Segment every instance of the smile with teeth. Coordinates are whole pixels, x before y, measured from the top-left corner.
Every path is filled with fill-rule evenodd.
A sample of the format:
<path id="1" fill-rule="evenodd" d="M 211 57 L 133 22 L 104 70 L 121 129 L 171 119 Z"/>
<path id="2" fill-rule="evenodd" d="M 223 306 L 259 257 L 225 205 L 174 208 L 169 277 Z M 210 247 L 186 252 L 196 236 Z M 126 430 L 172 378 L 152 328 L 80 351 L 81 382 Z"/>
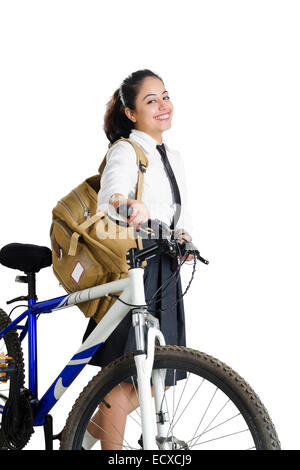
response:
<path id="1" fill-rule="evenodd" d="M 170 115 L 171 114 L 167 113 L 159 116 L 154 117 L 155 119 L 160 120 L 164 120 L 169 119 Z"/>

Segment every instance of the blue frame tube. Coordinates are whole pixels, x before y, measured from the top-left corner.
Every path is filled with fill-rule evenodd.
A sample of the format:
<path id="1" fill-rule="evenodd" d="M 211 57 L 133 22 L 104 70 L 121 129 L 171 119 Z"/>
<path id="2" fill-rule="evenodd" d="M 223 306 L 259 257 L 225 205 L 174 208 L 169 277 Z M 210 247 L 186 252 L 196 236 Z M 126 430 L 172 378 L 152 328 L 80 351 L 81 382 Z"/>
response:
<path id="1" fill-rule="evenodd" d="M 36 314 L 30 311 L 28 315 L 28 347 L 29 379 L 29 388 L 32 393 L 34 400 L 38 397 L 37 371 L 37 321 Z"/>
<path id="2" fill-rule="evenodd" d="M 7 333 L 11 330 L 13 329 L 28 315 L 29 311 L 30 310 L 27 310 L 24 312 L 7 326 L 5 329 L 0 332 L 0 339 Z"/>
<path id="3" fill-rule="evenodd" d="M 38 386 L 37 363 L 37 323 L 36 312 L 31 308 L 28 315 L 28 341 L 29 375 L 29 389 L 32 393 L 34 399 L 38 398 Z M 28 307 L 35 307 L 35 299 L 28 299 Z"/>

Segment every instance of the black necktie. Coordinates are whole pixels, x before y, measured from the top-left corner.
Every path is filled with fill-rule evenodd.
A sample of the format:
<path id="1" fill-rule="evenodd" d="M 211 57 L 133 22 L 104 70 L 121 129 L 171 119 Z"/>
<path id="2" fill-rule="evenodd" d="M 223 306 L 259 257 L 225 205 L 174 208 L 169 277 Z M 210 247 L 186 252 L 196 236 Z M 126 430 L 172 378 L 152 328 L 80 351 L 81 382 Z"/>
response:
<path id="1" fill-rule="evenodd" d="M 171 225 L 171 229 L 175 229 L 174 228 L 179 219 L 181 210 L 181 199 L 179 189 L 176 180 L 175 176 L 169 162 L 165 148 L 164 144 L 161 144 L 156 146 L 161 156 L 167 175 L 168 176 L 173 193 L 176 206 L 176 210 Z"/>

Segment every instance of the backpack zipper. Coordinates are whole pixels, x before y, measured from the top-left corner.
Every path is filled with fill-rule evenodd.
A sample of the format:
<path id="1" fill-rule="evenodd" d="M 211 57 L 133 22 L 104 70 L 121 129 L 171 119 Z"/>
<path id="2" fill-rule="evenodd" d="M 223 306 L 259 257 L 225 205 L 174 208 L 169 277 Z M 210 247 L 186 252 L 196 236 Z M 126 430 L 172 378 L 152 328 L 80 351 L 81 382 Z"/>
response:
<path id="1" fill-rule="evenodd" d="M 73 215 L 70 209 L 64 202 L 65 201 L 59 200 L 58 203 L 59 204 L 69 213 L 72 218 L 73 218 Z"/>
<path id="2" fill-rule="evenodd" d="M 86 218 L 90 217 L 90 212 L 88 208 L 80 196 L 74 188 L 72 191 L 75 195 L 80 203 L 83 209 L 85 219 Z"/>
<path id="3" fill-rule="evenodd" d="M 56 219 L 54 220 L 53 221 L 53 225 L 58 225 L 64 232 L 70 239 L 73 233 L 71 230 L 60 221 Z"/>

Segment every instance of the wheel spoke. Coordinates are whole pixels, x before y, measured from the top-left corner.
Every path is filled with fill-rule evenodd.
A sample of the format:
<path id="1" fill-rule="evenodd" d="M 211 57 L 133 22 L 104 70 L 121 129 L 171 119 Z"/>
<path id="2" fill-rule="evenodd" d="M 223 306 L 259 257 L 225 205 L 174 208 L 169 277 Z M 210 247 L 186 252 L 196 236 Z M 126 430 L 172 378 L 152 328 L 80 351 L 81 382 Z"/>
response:
<path id="1" fill-rule="evenodd" d="M 123 442 L 125 441 L 127 447 L 131 449 L 135 449 L 132 447 L 131 447 L 120 432 L 115 425 L 107 415 L 100 409 L 99 410 L 101 413 L 107 420 L 110 424 L 115 430 L 116 432 L 120 437 L 121 438 L 121 442 L 116 444 L 124 447 Z M 100 430 L 106 434 L 107 434 L 111 435 L 101 427 L 93 420 L 91 420 L 92 424 L 93 424 Z M 110 442 L 114 442 L 112 441 L 110 440 Z"/>
<path id="2" fill-rule="evenodd" d="M 124 407 L 114 398 L 109 394 L 107 395 L 110 399 L 110 403 L 114 403 L 127 415 L 127 413 Z M 133 407 L 134 405 L 126 393 L 121 386 L 121 384 L 119 384 L 119 386 L 122 391 L 122 392 L 126 397 Z M 139 425 L 140 425 L 140 422 L 135 419 L 132 415 L 133 414 L 129 414 L 128 416 L 135 422 Z M 138 415 L 140 417 L 139 412 L 138 414 L 137 410 L 134 410 Z"/>
<path id="3" fill-rule="evenodd" d="M 228 399 L 218 412 L 216 414 L 203 431 L 200 435 L 201 436 L 205 433 L 214 428 L 209 428 L 211 425 L 220 414 L 225 408 L 226 407 L 229 402 L 230 404 L 230 399 Z"/>
<path id="4" fill-rule="evenodd" d="M 239 431 L 231 433 L 221 436 L 219 436 L 215 438 L 201 442 L 192 446 L 193 447 L 205 444 L 210 442 L 215 441 L 226 438 L 231 437 L 231 436 L 247 432 L 250 432 L 249 429 L 244 429 Z"/>
<path id="5" fill-rule="evenodd" d="M 180 415 L 177 419 L 175 423 L 173 424 L 172 425 L 172 431 L 180 419 L 183 415 L 183 414 L 191 403 L 194 396 L 197 394 L 201 387 L 204 382 L 205 379 L 202 379 L 202 381 L 195 391 L 191 397 L 183 410 Z M 182 393 L 182 397 L 183 395 L 184 390 Z M 178 407 L 177 408 L 178 410 Z"/>
<path id="6" fill-rule="evenodd" d="M 135 394 L 137 401 L 138 403 L 139 401 L 138 393 L 135 382 L 133 378 L 133 376 L 131 376 L 131 380 L 134 388 Z M 136 408 L 136 411 L 139 417 L 141 418 L 141 416 L 139 412 L 138 412 Z"/>
<path id="7" fill-rule="evenodd" d="M 193 437 L 192 440 L 192 442 L 194 438 L 205 417 L 208 410 L 211 404 L 215 397 L 218 390 L 217 386 L 207 406 L 197 427 Z"/>
<path id="8" fill-rule="evenodd" d="M 197 441 L 205 434 L 212 431 L 221 426 L 224 424 L 225 424 L 237 417 L 240 416 L 240 413 L 237 413 L 237 414 L 227 419 L 215 426 L 209 429 L 206 428 L 206 430 L 202 432 L 199 436 L 197 436 L 186 443 L 189 444 L 191 443 L 193 439 L 196 439 L 196 441 L 193 445 L 193 446 L 197 445 Z"/>

